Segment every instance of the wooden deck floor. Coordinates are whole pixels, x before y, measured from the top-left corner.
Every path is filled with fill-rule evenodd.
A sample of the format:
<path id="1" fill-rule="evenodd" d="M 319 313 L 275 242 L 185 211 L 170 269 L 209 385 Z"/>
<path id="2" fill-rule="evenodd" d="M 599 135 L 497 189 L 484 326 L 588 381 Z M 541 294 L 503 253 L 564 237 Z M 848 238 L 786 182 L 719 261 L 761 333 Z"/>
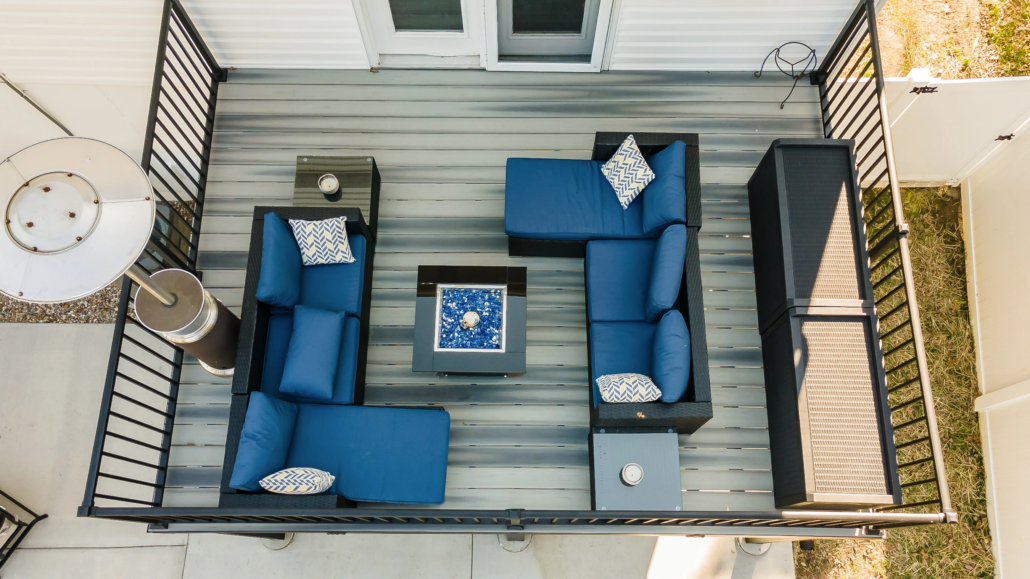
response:
<path id="1" fill-rule="evenodd" d="M 578 74 L 490 73 L 479 71 L 238 71 L 220 89 L 200 256 L 205 285 L 233 310 L 239 311 L 253 206 L 291 204 L 296 155 L 375 155 L 383 177 L 371 320 L 366 404 L 439 404 L 451 412 L 452 428 L 446 508 L 589 509 L 587 357 L 582 259 L 509 258 L 503 227 L 504 166 L 510 156 L 588 159 L 595 130 L 700 132 L 703 221 L 700 244 L 715 417 L 695 435 L 679 437 L 684 510 L 765 510 L 773 508 L 765 403 L 755 304 L 746 182 L 773 138 L 821 136 L 816 89 L 801 84 L 783 110 L 778 105 L 790 88 L 784 77 L 755 78 L 750 74 L 631 73 Z M 529 267 L 528 373 L 521 378 L 432 378 L 410 372 L 416 267 L 421 264 L 509 264 Z M 216 505 L 229 403 L 229 385 L 192 365 L 184 372 L 165 505 Z"/>

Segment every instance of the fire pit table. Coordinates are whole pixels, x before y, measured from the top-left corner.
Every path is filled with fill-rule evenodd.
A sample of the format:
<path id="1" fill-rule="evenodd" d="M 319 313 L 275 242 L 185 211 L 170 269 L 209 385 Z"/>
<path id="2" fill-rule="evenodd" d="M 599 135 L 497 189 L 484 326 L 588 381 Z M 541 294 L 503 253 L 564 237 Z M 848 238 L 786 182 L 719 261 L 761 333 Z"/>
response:
<path id="1" fill-rule="evenodd" d="M 524 267 L 453 266 L 419 266 L 418 271 L 412 371 L 446 373 L 495 374 L 509 375 L 525 373 L 526 367 L 526 281 L 527 271 Z"/>

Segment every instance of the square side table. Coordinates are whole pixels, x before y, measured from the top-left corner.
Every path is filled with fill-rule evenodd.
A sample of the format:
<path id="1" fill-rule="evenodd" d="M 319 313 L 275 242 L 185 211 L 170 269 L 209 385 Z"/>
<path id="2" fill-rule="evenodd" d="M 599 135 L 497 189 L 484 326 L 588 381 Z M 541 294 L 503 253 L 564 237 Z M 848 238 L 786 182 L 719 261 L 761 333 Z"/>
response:
<path id="1" fill-rule="evenodd" d="M 297 157 L 296 175 L 293 196 L 293 207 L 330 206 L 359 207 L 364 215 L 374 240 L 377 236 L 377 225 L 381 179 L 374 157 L 368 156 L 358 156 L 336 157 L 302 155 Z M 318 179 L 324 174 L 334 174 L 340 183 L 340 190 L 328 199 L 318 187 Z"/>
<path id="2" fill-rule="evenodd" d="M 593 431 L 591 437 L 591 461 L 593 477 L 593 493 L 594 511 L 682 511 L 682 496 L 677 433 L 604 433 Z M 644 474 L 635 487 L 624 483 L 621 476 L 622 468 L 631 463 L 639 466 Z"/>

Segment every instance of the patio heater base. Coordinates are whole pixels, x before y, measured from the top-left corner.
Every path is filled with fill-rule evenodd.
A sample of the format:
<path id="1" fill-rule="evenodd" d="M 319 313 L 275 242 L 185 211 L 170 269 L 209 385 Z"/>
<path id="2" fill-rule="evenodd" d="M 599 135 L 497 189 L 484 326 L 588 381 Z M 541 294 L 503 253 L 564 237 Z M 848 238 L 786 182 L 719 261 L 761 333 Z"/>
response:
<path id="1" fill-rule="evenodd" d="M 141 287 L 135 296 L 134 305 L 137 319 L 145 326 L 197 358 L 203 368 L 212 374 L 223 377 L 231 376 L 234 368 L 240 325 L 240 319 L 204 288 L 196 277 L 187 271 L 176 269 L 165 269 L 157 272 L 150 277 L 153 283 L 161 287 L 175 298 L 171 305 L 165 305 L 160 298 Z"/>

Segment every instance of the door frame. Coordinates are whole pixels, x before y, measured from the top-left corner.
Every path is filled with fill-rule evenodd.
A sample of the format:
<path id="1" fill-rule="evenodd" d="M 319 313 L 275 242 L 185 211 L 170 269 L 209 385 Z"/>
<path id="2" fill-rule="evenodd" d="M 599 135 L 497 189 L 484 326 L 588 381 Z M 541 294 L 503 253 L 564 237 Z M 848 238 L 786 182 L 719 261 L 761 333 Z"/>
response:
<path id="1" fill-rule="evenodd" d="M 498 0 L 484 0 L 485 12 L 484 32 L 485 46 L 485 66 L 486 70 L 507 71 L 574 72 L 601 72 L 613 14 L 615 0 L 600 0 L 590 63 L 539 63 L 516 61 L 499 61 L 498 32 Z"/>

